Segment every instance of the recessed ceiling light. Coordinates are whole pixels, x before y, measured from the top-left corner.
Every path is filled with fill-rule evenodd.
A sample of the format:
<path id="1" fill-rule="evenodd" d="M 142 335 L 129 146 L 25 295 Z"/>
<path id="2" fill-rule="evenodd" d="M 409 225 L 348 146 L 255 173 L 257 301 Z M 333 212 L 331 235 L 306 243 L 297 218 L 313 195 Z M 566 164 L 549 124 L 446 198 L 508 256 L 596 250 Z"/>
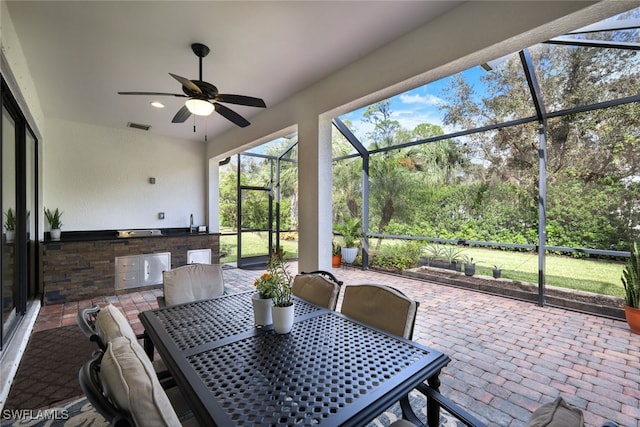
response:
<path id="1" fill-rule="evenodd" d="M 155 101 L 151 102 L 151 105 L 156 108 L 164 108 L 165 106 L 164 104 L 159 101 Z"/>

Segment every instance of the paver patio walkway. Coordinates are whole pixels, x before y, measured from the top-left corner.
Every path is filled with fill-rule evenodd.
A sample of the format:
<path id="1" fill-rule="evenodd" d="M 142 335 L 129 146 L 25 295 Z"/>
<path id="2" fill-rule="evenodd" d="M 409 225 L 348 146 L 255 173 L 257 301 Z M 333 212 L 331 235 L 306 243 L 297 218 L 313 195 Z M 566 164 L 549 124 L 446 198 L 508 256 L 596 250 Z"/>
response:
<path id="1" fill-rule="evenodd" d="M 616 422 L 619 426 L 640 427 L 640 335 L 631 334 L 625 322 L 549 307 L 539 307 L 534 304 L 383 273 L 353 269 L 333 269 L 334 274 L 346 284 L 375 283 L 392 285 L 420 302 L 413 340 L 448 354 L 453 361 L 441 372 L 441 392 L 491 426 L 523 426 L 533 410 L 559 396 L 583 410 L 586 426 L 599 426 L 606 420 Z M 123 308 L 137 333 L 143 330 L 137 316 L 138 312 L 158 307 L 155 298 L 163 292 L 156 289 L 60 305 L 43 306 L 35 330 L 74 324 L 77 310 L 94 304 L 112 303 Z M 263 272 L 234 269 L 223 270 L 228 293 L 252 289 L 252 282 Z M 295 262 L 289 270 L 298 271 Z"/>

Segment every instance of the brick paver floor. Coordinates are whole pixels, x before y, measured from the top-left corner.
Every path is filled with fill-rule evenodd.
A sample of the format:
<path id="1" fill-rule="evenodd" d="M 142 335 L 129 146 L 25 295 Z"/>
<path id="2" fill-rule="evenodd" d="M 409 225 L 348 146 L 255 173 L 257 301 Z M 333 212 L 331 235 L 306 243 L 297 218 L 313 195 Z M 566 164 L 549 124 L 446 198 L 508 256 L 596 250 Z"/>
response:
<path id="1" fill-rule="evenodd" d="M 388 274 L 354 269 L 333 269 L 334 274 L 346 284 L 375 283 L 392 285 L 420 302 L 413 340 L 439 350 L 450 356 L 453 361 L 441 372 L 441 392 L 491 426 L 523 426 L 533 410 L 559 396 L 583 410 L 586 426 L 600 426 L 605 420 L 616 422 L 619 426 L 640 427 L 640 335 L 632 334 L 624 321 L 613 320 L 551 307 L 539 307 L 534 304 Z M 116 296 L 108 296 L 85 301 L 43 307 L 36 324 L 35 330 L 75 324 L 76 310 L 96 304 L 113 303 L 124 311 L 137 333 L 143 330 L 137 316 L 139 312 L 157 307 L 156 297 L 162 294 L 160 288 Z M 223 270 L 228 293 L 252 289 L 252 283 L 262 272 L 232 268 Z M 295 262 L 290 271 L 298 271 Z"/>

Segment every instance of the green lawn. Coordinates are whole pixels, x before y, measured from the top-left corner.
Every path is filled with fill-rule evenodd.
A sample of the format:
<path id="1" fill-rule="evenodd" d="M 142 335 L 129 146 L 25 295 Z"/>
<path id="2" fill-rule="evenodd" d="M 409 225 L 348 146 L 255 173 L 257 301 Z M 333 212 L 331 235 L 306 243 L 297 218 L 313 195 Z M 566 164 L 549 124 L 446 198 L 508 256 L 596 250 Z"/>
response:
<path id="1" fill-rule="evenodd" d="M 243 233 L 243 239 L 242 244 L 244 256 L 255 256 L 268 254 L 268 232 L 252 232 L 250 233 Z M 221 257 L 221 263 L 237 261 L 237 235 L 226 235 L 220 237 L 220 241 L 221 251 L 224 256 Z M 280 243 L 285 253 L 285 259 L 297 258 L 298 254 L 298 245 L 297 240 L 284 240 L 282 234 Z M 273 238 L 275 246 L 275 233 Z"/>
<path id="2" fill-rule="evenodd" d="M 620 262 L 594 259 L 579 259 L 556 255 L 546 255 L 546 284 L 548 285 L 608 295 L 624 297 L 624 290 L 620 280 L 624 264 Z M 463 253 L 473 257 L 476 264 L 476 274 L 491 276 L 492 265 L 500 265 L 502 269 L 502 277 L 511 279 L 537 283 L 538 277 L 538 255 L 534 253 L 527 253 L 477 248 L 466 248 Z"/>
<path id="3" fill-rule="evenodd" d="M 624 290 L 620 280 L 624 264 L 619 262 L 591 259 L 579 259 L 549 254 L 546 258 L 546 285 L 579 290 L 606 295 L 624 297 Z M 476 267 L 476 274 L 490 276 L 494 265 L 501 266 L 503 278 L 537 283 L 538 277 L 538 257 L 537 253 L 518 252 L 479 248 L 464 248 L 461 254 L 473 257 Z M 243 251 L 245 255 L 263 255 L 267 253 L 268 237 L 267 232 L 243 233 Z M 235 235 L 221 236 L 221 250 L 228 253 L 221 258 L 221 262 L 235 262 L 237 258 L 237 239 Z M 285 258 L 297 258 L 298 252 L 297 240 L 284 240 L 284 233 L 281 237 L 281 244 L 285 252 Z M 398 245 L 404 242 L 385 240 L 382 245 Z"/>

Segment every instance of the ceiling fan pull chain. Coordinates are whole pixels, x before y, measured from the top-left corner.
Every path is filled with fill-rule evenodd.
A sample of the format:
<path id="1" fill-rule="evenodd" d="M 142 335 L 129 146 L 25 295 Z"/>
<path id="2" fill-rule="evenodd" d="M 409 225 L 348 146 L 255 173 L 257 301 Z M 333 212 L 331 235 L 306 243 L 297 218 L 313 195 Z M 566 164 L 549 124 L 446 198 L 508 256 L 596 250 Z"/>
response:
<path id="1" fill-rule="evenodd" d="M 193 132 L 196 133 L 196 122 L 195 115 L 193 115 L 193 122 L 194 120 L 193 128 Z"/>

